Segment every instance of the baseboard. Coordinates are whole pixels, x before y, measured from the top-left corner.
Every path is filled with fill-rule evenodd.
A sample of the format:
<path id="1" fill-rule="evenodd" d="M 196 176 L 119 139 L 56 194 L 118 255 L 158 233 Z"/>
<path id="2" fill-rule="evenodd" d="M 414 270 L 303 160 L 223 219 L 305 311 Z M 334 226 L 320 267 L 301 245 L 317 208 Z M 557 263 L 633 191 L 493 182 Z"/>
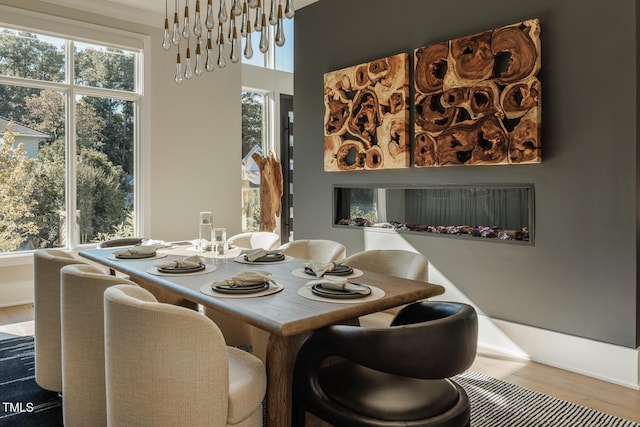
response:
<path id="1" fill-rule="evenodd" d="M 638 390 L 640 390 L 640 349 L 634 349 L 596 341 L 506 321 L 494 319 L 483 315 L 479 315 L 479 345 L 484 347 L 558 368 L 588 376 Z"/>

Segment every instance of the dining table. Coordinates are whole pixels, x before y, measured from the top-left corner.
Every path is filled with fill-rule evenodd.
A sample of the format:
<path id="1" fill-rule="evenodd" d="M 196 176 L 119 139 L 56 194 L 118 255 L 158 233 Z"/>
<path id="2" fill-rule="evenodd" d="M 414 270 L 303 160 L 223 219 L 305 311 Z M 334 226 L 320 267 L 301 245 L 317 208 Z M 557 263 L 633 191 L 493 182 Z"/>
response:
<path id="1" fill-rule="evenodd" d="M 160 302 L 175 304 L 198 310 L 200 305 L 218 311 L 269 333 L 265 362 L 267 374 L 267 427 L 285 427 L 290 425 L 293 372 L 296 354 L 304 339 L 315 330 L 334 324 L 358 324 L 357 319 L 362 316 L 442 294 L 445 290 L 442 286 L 421 281 L 410 280 L 369 271 L 359 271 L 359 276 L 348 281 L 366 285 L 376 291 L 375 298 L 336 300 L 309 297 L 309 282 L 316 278 L 299 273 L 309 261 L 288 256 L 281 262 L 250 263 L 243 258 L 238 247 L 221 256 L 210 252 L 199 253 L 206 269 L 192 274 L 158 274 L 156 265 L 182 259 L 196 254 L 189 242 L 180 242 L 158 250 L 156 257 L 140 259 L 118 259 L 113 253 L 122 248 L 86 249 L 79 252 L 80 256 L 126 275 L 134 282 L 153 293 Z M 275 292 L 255 294 L 239 298 L 233 298 L 210 291 L 213 284 L 252 270 L 268 272 L 277 288 Z"/>

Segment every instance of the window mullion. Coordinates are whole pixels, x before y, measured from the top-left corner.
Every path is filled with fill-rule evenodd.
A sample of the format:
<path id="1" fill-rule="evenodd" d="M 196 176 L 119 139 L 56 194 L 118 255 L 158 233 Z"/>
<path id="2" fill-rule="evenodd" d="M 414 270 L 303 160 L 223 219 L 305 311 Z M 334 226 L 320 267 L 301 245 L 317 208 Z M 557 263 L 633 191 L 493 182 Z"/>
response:
<path id="1" fill-rule="evenodd" d="M 79 243 L 79 224 L 77 216 L 77 193 L 76 178 L 77 174 L 76 155 L 76 110 L 75 106 L 74 69 L 73 41 L 67 39 L 66 76 L 67 87 L 66 94 L 66 126 L 67 130 L 65 134 L 66 158 L 66 207 L 67 213 L 66 230 L 66 234 L 68 238 L 68 245 L 70 249 L 74 249 Z"/>

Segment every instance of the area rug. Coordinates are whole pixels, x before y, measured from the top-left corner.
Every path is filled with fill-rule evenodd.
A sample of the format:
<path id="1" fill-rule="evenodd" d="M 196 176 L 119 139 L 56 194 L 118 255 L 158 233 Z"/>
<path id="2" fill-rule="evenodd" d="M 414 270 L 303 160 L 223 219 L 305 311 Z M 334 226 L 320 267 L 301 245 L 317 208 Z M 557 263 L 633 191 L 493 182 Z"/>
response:
<path id="1" fill-rule="evenodd" d="M 639 424 L 613 416 L 576 404 L 562 400 L 481 374 L 471 371 L 466 372 L 454 378 L 468 393 L 471 403 L 471 410 L 472 414 L 471 427 L 640 427 Z"/>
<path id="2" fill-rule="evenodd" d="M 34 352 L 33 336 L 0 339 L 0 426 L 23 427 L 55 427 L 62 426 L 62 410 L 61 401 L 57 393 L 47 391 L 39 387 L 35 381 Z"/>
<path id="3" fill-rule="evenodd" d="M 454 378 L 465 389 L 471 399 L 472 413 L 471 427 L 640 427 L 639 424 L 600 412 L 515 385 L 472 371 L 468 371 Z M 35 382 L 33 336 L 0 339 L 0 427 L 62 427 L 62 413 L 61 400 L 56 393 L 43 390 Z"/>

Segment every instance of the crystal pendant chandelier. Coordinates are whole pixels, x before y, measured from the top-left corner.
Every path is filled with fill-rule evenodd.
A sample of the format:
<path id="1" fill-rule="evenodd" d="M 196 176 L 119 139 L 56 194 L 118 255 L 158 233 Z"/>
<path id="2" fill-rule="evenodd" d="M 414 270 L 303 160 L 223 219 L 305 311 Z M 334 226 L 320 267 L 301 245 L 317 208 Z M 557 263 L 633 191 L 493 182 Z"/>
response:
<path id="1" fill-rule="evenodd" d="M 218 0 L 217 14 L 214 9 L 213 0 L 207 0 L 205 15 L 201 15 L 200 0 L 195 0 L 195 12 L 191 21 L 189 4 L 191 0 L 185 0 L 184 12 L 180 20 L 180 0 L 175 0 L 175 8 L 172 29 L 169 25 L 168 0 L 165 0 L 165 18 L 162 47 L 168 52 L 173 46 L 177 49 L 175 81 L 179 83 L 194 76 L 201 76 L 205 70 L 211 73 L 216 67 L 223 68 L 227 63 L 225 51 L 226 44 L 230 44 L 229 60 L 236 64 L 240 59 L 241 37 L 245 40 L 244 56 L 249 59 L 253 56 L 252 33 L 259 33 L 259 51 L 266 54 L 272 44 L 269 25 L 274 28 L 273 44 L 283 46 L 285 42 L 283 19 L 293 17 L 295 12 L 292 0 L 230 0 L 231 8 L 227 8 L 227 0 Z M 262 1 L 270 1 L 270 9 L 263 8 Z M 195 50 L 195 62 L 192 56 L 192 46 Z M 240 22 L 236 23 L 236 17 Z"/>

